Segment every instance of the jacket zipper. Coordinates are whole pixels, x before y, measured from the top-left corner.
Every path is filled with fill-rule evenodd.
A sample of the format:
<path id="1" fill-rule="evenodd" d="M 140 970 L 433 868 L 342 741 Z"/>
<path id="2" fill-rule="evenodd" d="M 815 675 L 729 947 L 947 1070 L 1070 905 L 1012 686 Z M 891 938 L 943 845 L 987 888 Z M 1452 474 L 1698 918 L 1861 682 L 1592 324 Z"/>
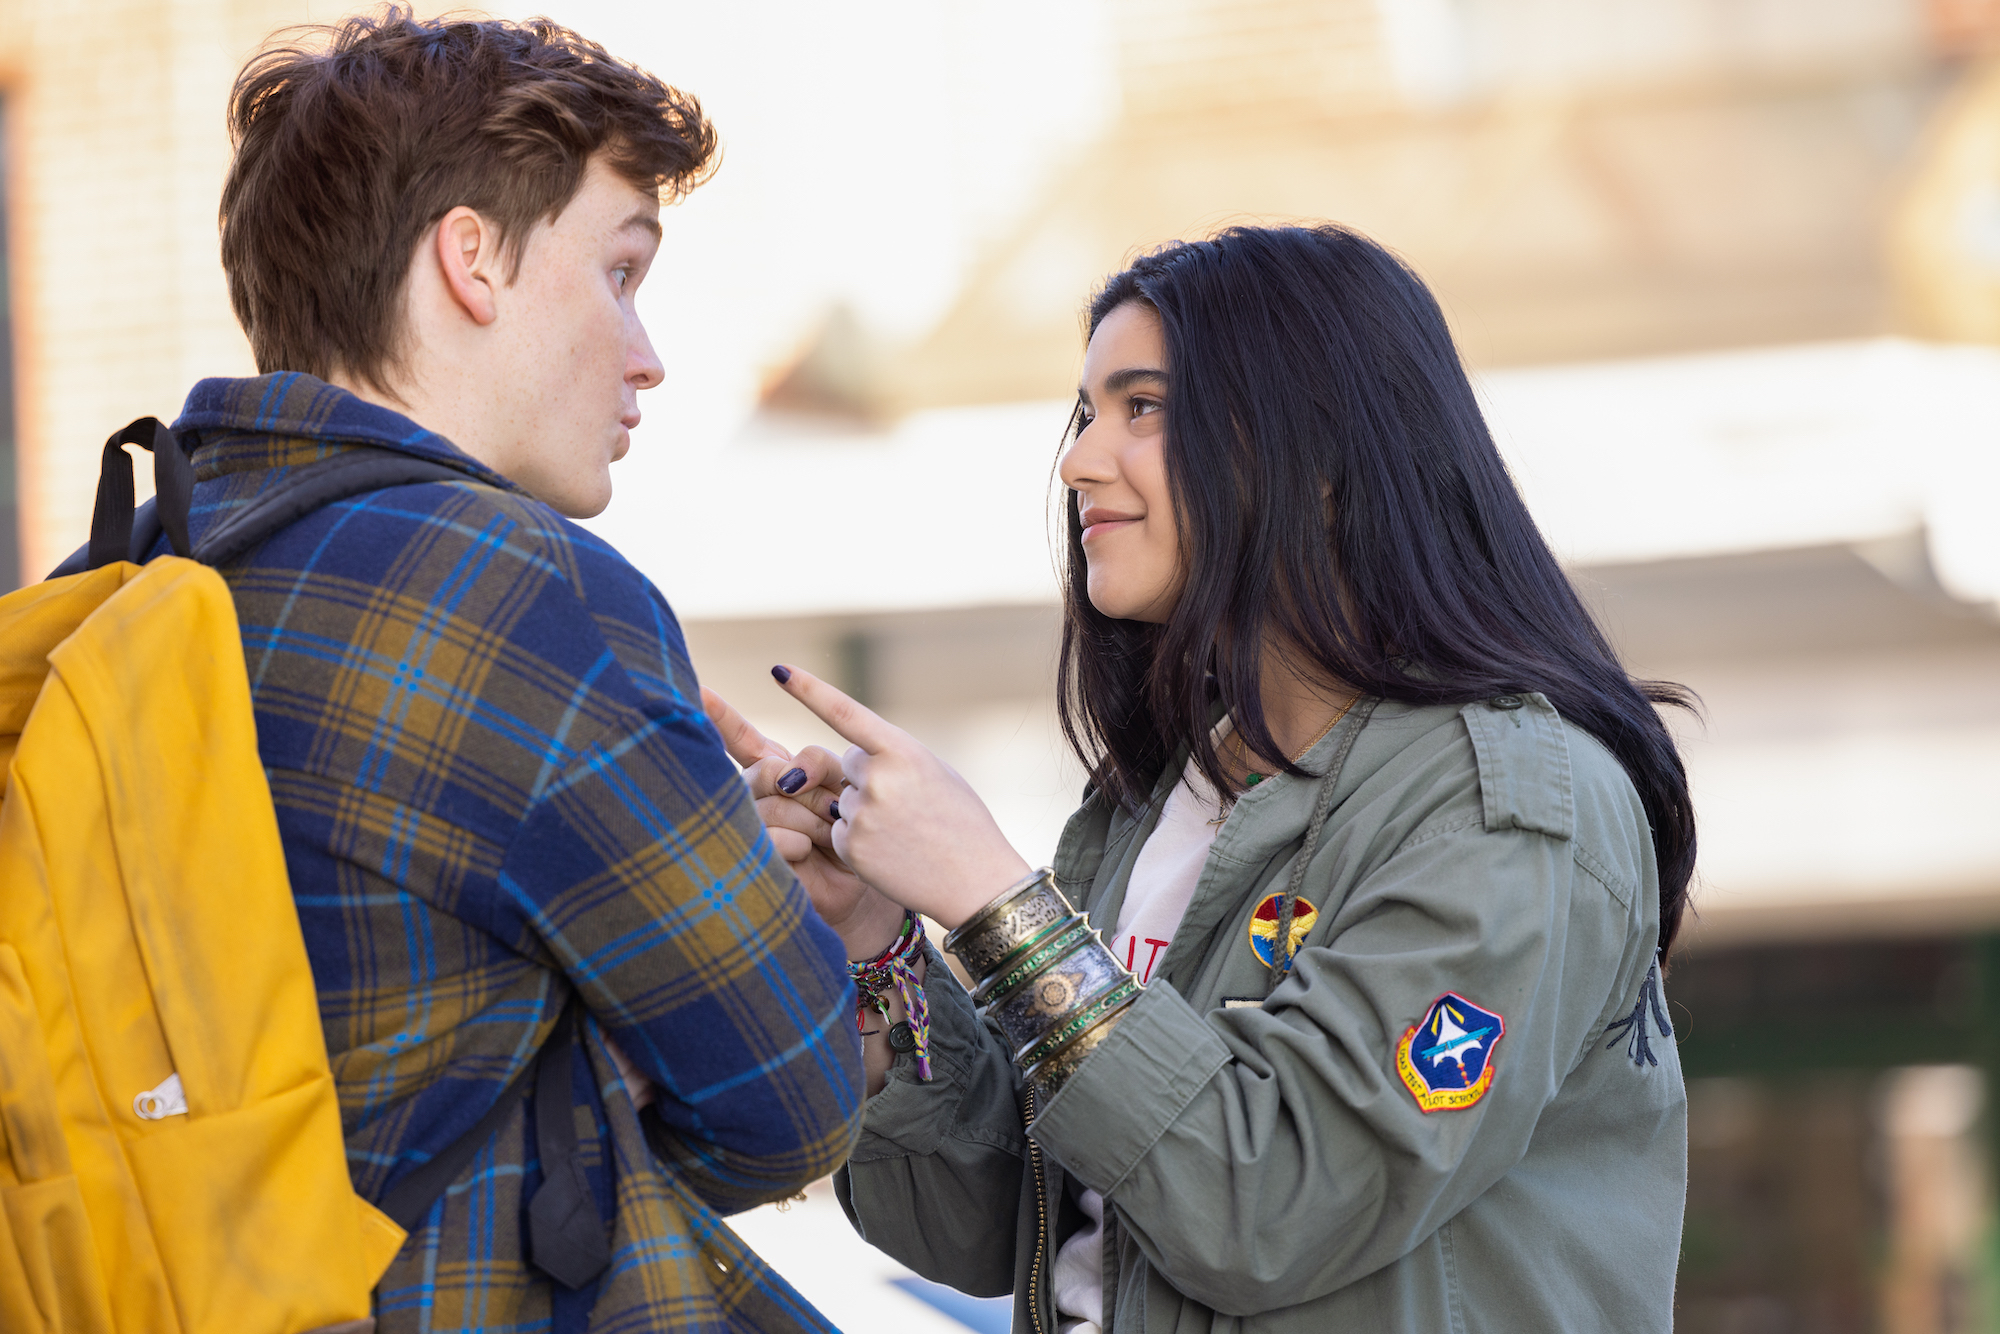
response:
<path id="1" fill-rule="evenodd" d="M 1036 1245 L 1029 1277 L 1029 1296 L 1032 1327 L 1037 1334 L 1046 1334 L 1040 1307 L 1040 1278 L 1046 1251 L 1049 1227 L 1042 1153 L 1037 1142 L 1030 1136 L 1028 1140 L 1030 1165 L 1034 1180 L 1038 1213 L 1038 1227 Z M 1037 1113 L 1036 1094 L 1033 1085 L 1028 1084 L 1025 1091 L 1025 1124 L 1031 1125 Z"/>

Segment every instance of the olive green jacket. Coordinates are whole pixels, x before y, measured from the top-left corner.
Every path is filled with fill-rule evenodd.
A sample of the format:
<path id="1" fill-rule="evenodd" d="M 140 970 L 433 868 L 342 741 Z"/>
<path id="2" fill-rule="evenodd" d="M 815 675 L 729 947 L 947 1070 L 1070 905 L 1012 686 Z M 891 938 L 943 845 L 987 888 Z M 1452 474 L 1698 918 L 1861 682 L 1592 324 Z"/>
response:
<path id="1" fill-rule="evenodd" d="M 1083 1221 L 1074 1196 L 1084 1186 L 1105 1196 L 1105 1322 L 1115 1334 L 1224 1331 L 1668 1332 L 1686 1177 L 1684 1086 L 1654 969 L 1659 894 L 1647 823 L 1634 788 L 1611 754 L 1532 694 L 1454 709 L 1386 704 L 1346 720 L 1301 761 L 1321 774 L 1354 731 L 1301 891 L 1317 912 L 1290 975 L 1273 989 L 1249 928 L 1258 904 L 1285 886 L 1314 812 L 1319 781 L 1278 776 L 1243 793 L 1219 833 L 1186 915 L 1147 992 L 1024 1133 L 1023 1090 L 1001 1043 L 935 956 L 929 969 L 935 1080 L 920 1084 L 907 1056 L 868 1107 L 862 1139 L 835 1185 L 852 1221 L 866 1239 L 927 1277 L 975 1294 L 1015 1294 L 1017 1334 L 1056 1334 L 1048 1277 L 1057 1246 Z M 1179 765 L 1141 818 L 1091 798 L 1066 828 L 1055 863 L 1060 886 L 1106 933 L 1115 926 L 1134 861 Z M 1503 1021 L 1504 1029 L 1455 1007 L 1479 1039 L 1492 1078 L 1472 1105 L 1425 1111 L 1398 1067 L 1438 1070 L 1435 1004 L 1448 994 Z"/>

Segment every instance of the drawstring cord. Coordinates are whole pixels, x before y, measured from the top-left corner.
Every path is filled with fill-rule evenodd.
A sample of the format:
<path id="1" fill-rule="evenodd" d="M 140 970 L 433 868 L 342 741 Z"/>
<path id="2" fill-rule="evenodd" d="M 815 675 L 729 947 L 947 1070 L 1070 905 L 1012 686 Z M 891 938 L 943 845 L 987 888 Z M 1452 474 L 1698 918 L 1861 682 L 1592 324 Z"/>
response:
<path id="1" fill-rule="evenodd" d="M 1332 813 L 1335 788 L 1356 739 L 1367 724 L 1379 700 L 1371 698 L 1354 705 L 1348 716 L 1349 725 L 1319 786 L 1312 816 L 1307 828 L 1305 840 L 1278 905 L 1273 963 L 1267 986 L 1267 995 L 1289 974 L 1295 951 L 1292 935 L 1292 926 L 1299 895 L 1323 828 Z"/>

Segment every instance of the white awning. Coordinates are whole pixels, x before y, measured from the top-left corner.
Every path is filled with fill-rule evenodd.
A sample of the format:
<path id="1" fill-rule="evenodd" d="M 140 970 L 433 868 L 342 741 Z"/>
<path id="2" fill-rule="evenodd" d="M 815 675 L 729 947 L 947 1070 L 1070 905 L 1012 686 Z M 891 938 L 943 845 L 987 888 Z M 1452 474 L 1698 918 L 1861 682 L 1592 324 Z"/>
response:
<path id="1" fill-rule="evenodd" d="M 1494 434 L 1546 536 L 1566 563 L 1583 565 L 1868 540 L 1926 528 L 1939 576 L 1962 597 L 1989 602 L 2000 593 L 2000 350 L 1883 339 L 1485 373 L 1477 379 Z M 700 620 L 1055 602 L 1048 506 L 1068 401 L 923 411 L 879 432 L 834 432 L 767 417 L 723 440 L 646 438 L 616 473 L 620 498 L 595 526 L 658 582 L 683 618 Z"/>

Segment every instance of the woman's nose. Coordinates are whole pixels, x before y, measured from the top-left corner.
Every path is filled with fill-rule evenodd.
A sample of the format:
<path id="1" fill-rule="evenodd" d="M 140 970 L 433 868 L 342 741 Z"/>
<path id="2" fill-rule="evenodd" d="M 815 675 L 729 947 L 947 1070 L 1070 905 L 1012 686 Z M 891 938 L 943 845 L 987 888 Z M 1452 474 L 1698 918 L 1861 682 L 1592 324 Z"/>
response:
<path id="1" fill-rule="evenodd" d="M 1103 485 L 1115 476 L 1115 465 L 1108 450 L 1104 449 L 1092 436 L 1093 427 L 1087 425 L 1072 441 L 1059 462 L 1058 476 L 1071 490 L 1081 490 L 1094 485 Z"/>

